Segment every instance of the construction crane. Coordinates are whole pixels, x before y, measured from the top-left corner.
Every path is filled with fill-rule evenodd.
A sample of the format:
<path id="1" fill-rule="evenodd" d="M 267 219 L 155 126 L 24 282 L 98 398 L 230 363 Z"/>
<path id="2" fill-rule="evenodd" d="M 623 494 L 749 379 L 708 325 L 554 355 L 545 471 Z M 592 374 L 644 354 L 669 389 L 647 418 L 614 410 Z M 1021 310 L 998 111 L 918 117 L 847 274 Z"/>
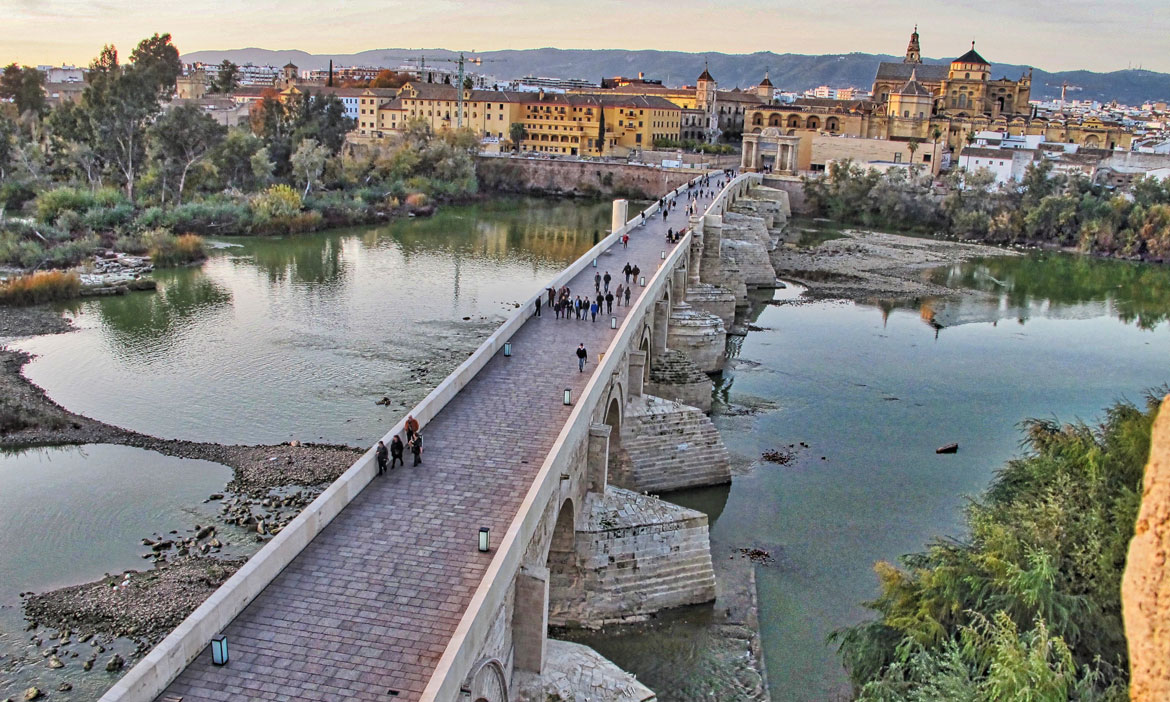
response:
<path id="1" fill-rule="evenodd" d="M 460 129 L 463 125 L 464 111 L 464 94 L 465 64 L 470 64 L 478 66 L 486 62 L 494 62 L 494 59 L 485 59 L 478 57 L 467 58 L 461 51 L 458 58 L 431 58 L 432 63 L 439 62 L 458 64 L 457 83 L 457 104 L 456 127 Z M 416 60 L 414 57 L 394 60 L 417 61 L 420 73 L 425 71 L 427 59 L 421 54 Z"/>

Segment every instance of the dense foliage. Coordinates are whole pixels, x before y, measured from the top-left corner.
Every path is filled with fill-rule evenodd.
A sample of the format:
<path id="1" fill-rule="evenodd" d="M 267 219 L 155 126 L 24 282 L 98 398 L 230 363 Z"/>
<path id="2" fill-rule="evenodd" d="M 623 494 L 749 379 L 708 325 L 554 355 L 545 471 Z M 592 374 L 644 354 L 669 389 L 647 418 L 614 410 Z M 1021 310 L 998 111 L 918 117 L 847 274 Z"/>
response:
<path id="1" fill-rule="evenodd" d="M 831 164 L 826 178 L 804 178 L 804 193 L 814 213 L 845 223 L 887 228 L 910 229 L 999 244 L 1020 244 L 1075 248 L 1086 253 L 1155 261 L 1170 261 L 1170 179 L 1139 178 L 1127 193 L 1120 193 L 1082 178 L 1053 173 L 1048 162 L 1029 166 L 1022 181 L 994 188 L 994 176 L 984 168 L 973 172 L 953 171 L 946 177 L 941 192 L 933 186 L 930 175 L 912 175 L 900 167 L 883 174 L 848 161 Z"/>
<path id="2" fill-rule="evenodd" d="M 197 105 L 170 103 L 180 71 L 179 52 L 165 33 L 141 41 L 124 64 L 113 46 L 106 46 L 90 65 L 81 99 L 47 110 L 31 96 L 42 96 L 38 71 L 13 65 L 0 74 L 0 94 L 13 99 L 20 112 L 0 113 L 0 264 L 30 269 L 68 267 L 102 247 L 141 253 L 143 247 L 177 263 L 200 255 L 189 239 L 184 245 L 174 235 L 280 234 L 371 222 L 387 215 L 416 193 L 439 199 L 464 196 L 476 190 L 473 158 L 479 144 L 469 130 L 434 133 L 422 122 L 409 125 L 399 142 L 354 155 L 342 149 L 353 124 L 338 97 L 307 92 L 284 95 L 270 90 L 253 106 L 247 125 L 227 129 Z M 237 80 L 237 68 L 225 61 L 211 90 L 228 92 Z M 164 240 L 156 229 L 173 235 Z M 160 244 L 146 247 L 145 238 Z"/>
<path id="3" fill-rule="evenodd" d="M 935 542 L 926 551 L 902 557 L 900 567 L 884 562 L 876 565 L 881 593 L 868 605 L 879 617 L 833 634 L 862 702 L 1034 700 L 1040 702 L 1075 700 L 1124 701 L 1128 672 L 1126 641 L 1121 616 L 1120 583 L 1141 497 L 1142 477 L 1158 402 L 1151 395 L 1144 410 L 1123 401 L 1111 407 L 1098 427 L 1035 419 L 1024 422 L 1026 454 L 1001 468 L 985 495 L 967 508 L 968 538 Z"/>
<path id="4" fill-rule="evenodd" d="M 728 144 L 710 144 L 691 139 L 674 139 L 662 137 L 655 138 L 653 144 L 655 149 L 682 149 L 694 153 L 717 154 L 729 154 L 736 153 L 735 148 Z"/>

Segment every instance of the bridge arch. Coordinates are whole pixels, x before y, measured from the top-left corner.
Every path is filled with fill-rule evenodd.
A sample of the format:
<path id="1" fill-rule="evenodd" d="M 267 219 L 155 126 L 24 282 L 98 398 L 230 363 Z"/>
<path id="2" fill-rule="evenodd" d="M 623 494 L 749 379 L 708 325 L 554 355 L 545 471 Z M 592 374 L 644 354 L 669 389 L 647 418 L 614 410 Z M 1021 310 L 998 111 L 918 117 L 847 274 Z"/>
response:
<path id="1" fill-rule="evenodd" d="M 509 702 L 507 681 L 503 664 L 498 658 L 485 658 L 476 663 L 468 677 L 464 688 L 469 691 L 474 702 Z"/>

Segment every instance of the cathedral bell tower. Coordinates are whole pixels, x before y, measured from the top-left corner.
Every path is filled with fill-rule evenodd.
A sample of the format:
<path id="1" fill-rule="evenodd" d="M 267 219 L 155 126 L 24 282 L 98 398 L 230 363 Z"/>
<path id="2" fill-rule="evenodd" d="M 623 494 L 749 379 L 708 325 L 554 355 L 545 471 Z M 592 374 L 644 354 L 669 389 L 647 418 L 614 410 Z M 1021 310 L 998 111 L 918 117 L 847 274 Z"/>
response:
<path id="1" fill-rule="evenodd" d="M 917 31 L 917 25 L 915 25 L 913 33 L 911 35 L 904 61 L 907 64 L 921 64 L 921 54 L 919 40 L 919 35 Z"/>

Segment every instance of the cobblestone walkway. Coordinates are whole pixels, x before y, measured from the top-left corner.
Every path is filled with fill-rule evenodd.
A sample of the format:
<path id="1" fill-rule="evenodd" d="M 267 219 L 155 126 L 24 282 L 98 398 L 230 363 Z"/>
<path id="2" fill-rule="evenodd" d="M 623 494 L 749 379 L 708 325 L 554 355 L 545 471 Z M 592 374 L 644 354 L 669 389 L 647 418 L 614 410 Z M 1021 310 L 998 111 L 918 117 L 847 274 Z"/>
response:
<path id="1" fill-rule="evenodd" d="M 495 541 L 503 536 L 571 410 L 561 402 L 564 387 L 581 396 L 598 352 L 605 350 L 615 334 L 602 314 L 595 322 L 557 319 L 546 305 L 541 318 L 531 317 L 513 338 L 513 357 L 496 356 L 423 430 L 426 446 L 422 465 L 401 467 L 375 480 L 226 628 L 232 656 L 229 666 L 215 668 L 204 651 L 158 699 L 207 700 L 418 700 L 493 555 L 476 551 L 479 527 L 489 527 Z M 656 271 L 668 227 L 686 227 L 686 193 L 665 222 L 659 214 L 631 234 L 628 250 L 617 244 L 599 258 L 597 271 L 613 275 L 612 288 L 622 281 L 621 269 L 628 259 L 648 277 Z M 593 268 L 586 269 L 569 284 L 573 294 L 593 294 Z M 575 348 L 583 341 L 591 357 L 585 373 L 578 372 Z M 716 194 L 726 180 L 720 175 L 708 188 Z M 632 305 L 644 289 L 634 284 Z M 628 308 L 614 306 L 620 321 Z M 701 198 L 700 212 L 712 199 Z"/>

